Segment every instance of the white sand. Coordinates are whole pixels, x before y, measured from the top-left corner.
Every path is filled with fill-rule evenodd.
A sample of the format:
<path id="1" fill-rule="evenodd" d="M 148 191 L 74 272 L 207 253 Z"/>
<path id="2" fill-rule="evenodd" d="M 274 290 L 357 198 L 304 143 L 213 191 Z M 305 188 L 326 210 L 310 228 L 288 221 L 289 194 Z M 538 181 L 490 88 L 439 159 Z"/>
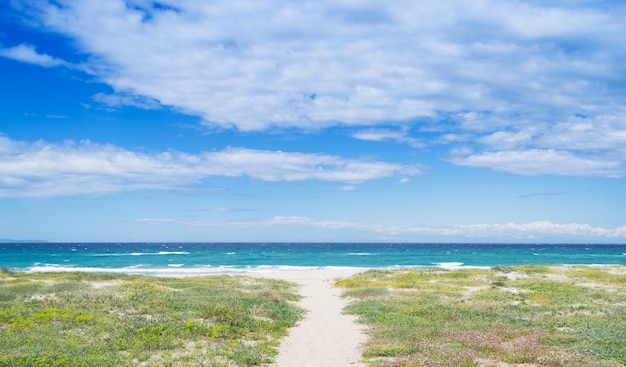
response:
<path id="1" fill-rule="evenodd" d="M 286 280 L 297 283 L 300 287 L 299 292 L 303 297 L 299 304 L 308 311 L 303 320 L 289 331 L 289 335 L 282 341 L 277 360 L 277 367 L 361 367 L 365 365 L 361 363 L 361 344 L 365 342 L 366 338 L 361 325 L 356 323 L 356 317 L 342 314 L 342 309 L 347 305 L 348 301 L 340 297 L 342 290 L 333 287 L 335 280 L 349 277 L 360 271 L 355 269 L 322 269 L 320 270 L 285 272 L 259 273 L 246 274 L 251 276 Z"/>

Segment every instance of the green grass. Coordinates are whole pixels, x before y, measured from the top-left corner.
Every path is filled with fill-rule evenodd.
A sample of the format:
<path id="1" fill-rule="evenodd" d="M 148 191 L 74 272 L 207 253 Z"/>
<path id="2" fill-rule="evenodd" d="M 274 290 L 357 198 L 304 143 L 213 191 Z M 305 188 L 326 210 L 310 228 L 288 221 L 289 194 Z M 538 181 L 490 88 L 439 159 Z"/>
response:
<path id="1" fill-rule="evenodd" d="M 526 265 L 517 267 L 496 267 L 492 269 L 368 271 L 337 283 L 353 301 L 344 311 L 358 316 L 368 327 L 369 338 L 364 355 L 369 366 L 392 367 L 407 366 L 530 366 L 613 367 L 626 366 L 626 267 L 557 267 Z"/>
<path id="2" fill-rule="evenodd" d="M 284 281 L 225 276 L 214 276 L 191 278 L 167 278 L 110 274 L 56 273 L 28 274 L 2 270 L 0 274 L 0 366 L 255 366 L 271 363 L 277 353 L 278 340 L 302 317 L 303 310 L 293 304 L 299 297 L 292 290 L 293 284 Z"/>

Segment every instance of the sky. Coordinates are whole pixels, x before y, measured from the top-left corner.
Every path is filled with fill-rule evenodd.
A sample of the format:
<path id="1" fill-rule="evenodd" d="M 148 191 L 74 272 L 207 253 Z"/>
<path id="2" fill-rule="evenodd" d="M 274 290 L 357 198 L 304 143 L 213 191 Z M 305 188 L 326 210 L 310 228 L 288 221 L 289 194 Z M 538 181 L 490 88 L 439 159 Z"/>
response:
<path id="1" fill-rule="evenodd" d="M 65 242 L 139 241 L 144 242 L 525 242 L 626 243 L 626 6 L 622 0 L 446 0 L 400 1 L 396 0 L 238 1 L 175 0 L 159 1 L 8 0 L 0 3 L 0 238 Z"/>

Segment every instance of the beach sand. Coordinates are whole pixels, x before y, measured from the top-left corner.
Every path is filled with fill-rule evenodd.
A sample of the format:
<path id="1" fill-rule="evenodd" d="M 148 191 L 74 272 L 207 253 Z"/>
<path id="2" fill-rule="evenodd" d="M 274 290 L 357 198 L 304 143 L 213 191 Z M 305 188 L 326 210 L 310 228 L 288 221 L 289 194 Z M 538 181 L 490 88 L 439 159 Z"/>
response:
<path id="1" fill-rule="evenodd" d="M 342 367 L 346 366 L 357 367 L 365 367 L 361 362 L 362 345 L 366 340 L 363 326 L 357 323 L 355 317 L 342 314 L 342 310 L 349 302 L 341 297 L 341 289 L 333 287 L 335 280 L 349 277 L 359 272 L 359 269 L 322 269 L 305 271 L 257 273 L 245 274 L 251 276 L 285 280 L 297 283 L 299 287 L 299 292 L 303 297 L 299 304 L 307 311 L 304 319 L 289 331 L 289 335 L 281 341 L 276 367 Z"/>

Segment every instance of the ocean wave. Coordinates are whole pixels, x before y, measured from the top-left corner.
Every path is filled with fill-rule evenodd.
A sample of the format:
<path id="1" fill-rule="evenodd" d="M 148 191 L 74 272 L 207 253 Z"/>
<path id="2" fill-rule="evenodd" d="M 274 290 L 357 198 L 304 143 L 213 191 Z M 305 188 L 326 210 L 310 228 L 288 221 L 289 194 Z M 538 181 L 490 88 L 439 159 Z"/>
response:
<path id="1" fill-rule="evenodd" d="M 353 256 L 372 256 L 379 255 L 379 253 L 360 252 L 359 252 L 350 252 L 352 253 L 348 253 L 348 255 Z"/>
<path id="2" fill-rule="evenodd" d="M 454 270 L 462 268 L 464 264 L 463 262 L 438 262 L 433 264 L 439 268 L 447 270 Z"/>
<path id="3" fill-rule="evenodd" d="M 490 265 L 467 265 L 462 262 L 441 262 L 437 263 L 433 263 L 430 267 L 434 267 L 446 270 L 450 270 L 471 269 L 490 269 L 493 267 Z M 427 266 L 418 266 L 414 268 L 430 268 Z"/>
<path id="4" fill-rule="evenodd" d="M 94 267 L 69 266 L 54 264 L 46 264 L 42 265 L 35 265 L 23 270 L 27 272 L 77 272 L 100 273 L 132 274 L 151 275 L 202 275 L 225 274 L 263 273 L 268 272 L 288 272 L 330 269 L 333 267 L 305 266 L 264 265 L 254 266 L 214 266 L 208 265 L 187 267 L 183 264 L 170 264 L 166 267 L 150 267 L 143 265 L 136 265 L 125 267 L 114 268 Z"/>
<path id="5" fill-rule="evenodd" d="M 89 255 L 95 257 L 114 257 L 135 256 L 148 256 L 171 255 L 188 255 L 192 253 L 184 251 L 160 251 L 158 252 L 142 252 L 120 253 L 101 253 Z"/>

